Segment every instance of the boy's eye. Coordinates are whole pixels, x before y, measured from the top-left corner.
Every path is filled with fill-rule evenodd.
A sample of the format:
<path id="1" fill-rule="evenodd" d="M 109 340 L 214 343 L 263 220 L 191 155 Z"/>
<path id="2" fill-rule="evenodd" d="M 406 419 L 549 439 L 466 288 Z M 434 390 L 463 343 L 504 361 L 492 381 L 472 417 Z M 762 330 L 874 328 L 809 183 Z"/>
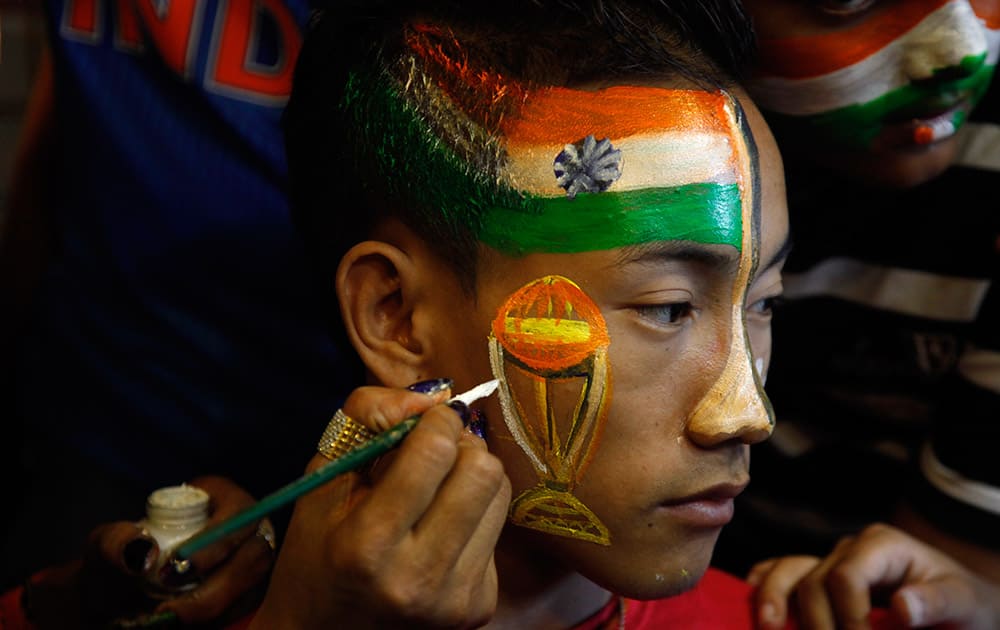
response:
<path id="1" fill-rule="evenodd" d="M 663 325 L 676 325 L 683 319 L 689 316 L 693 309 L 692 303 L 687 302 L 679 303 L 648 305 L 638 306 L 637 311 L 645 318 L 656 321 L 655 323 Z"/>
<path id="2" fill-rule="evenodd" d="M 853 15 L 861 12 L 869 8 L 876 0 L 817 0 L 818 7 L 825 12 L 836 15 Z"/>

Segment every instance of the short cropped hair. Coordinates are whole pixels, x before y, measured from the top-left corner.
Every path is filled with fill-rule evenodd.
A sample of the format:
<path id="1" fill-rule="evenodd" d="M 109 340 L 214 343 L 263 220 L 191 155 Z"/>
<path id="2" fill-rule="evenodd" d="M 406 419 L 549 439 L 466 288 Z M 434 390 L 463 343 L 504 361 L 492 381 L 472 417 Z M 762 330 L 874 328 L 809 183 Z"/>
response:
<path id="1" fill-rule="evenodd" d="M 416 0 L 408 2 L 338 2 L 316 12 L 308 27 L 284 119 L 293 217 L 322 276 L 330 278 L 345 250 L 366 238 L 377 221 L 392 215 L 427 241 L 456 274 L 463 288 L 473 294 L 477 268 L 476 207 L 484 203 L 518 203 L 517 194 L 497 181 L 495 162 L 504 158 L 491 139 L 491 131 L 524 86 L 574 86 L 650 76 L 714 91 L 740 81 L 754 49 L 753 32 L 739 0 L 513 0 L 498 2 Z M 408 96 L 402 104 L 385 96 L 386 80 L 405 87 Z M 468 106 L 463 111 L 437 100 L 431 92 L 440 88 Z M 437 156 L 441 144 L 451 158 Z"/>

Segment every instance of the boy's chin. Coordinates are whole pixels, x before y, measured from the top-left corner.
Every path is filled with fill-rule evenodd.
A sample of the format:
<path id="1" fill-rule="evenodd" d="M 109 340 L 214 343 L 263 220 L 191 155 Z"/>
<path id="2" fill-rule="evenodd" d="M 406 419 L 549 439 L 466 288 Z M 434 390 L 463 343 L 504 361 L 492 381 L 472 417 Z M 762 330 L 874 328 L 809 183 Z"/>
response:
<path id="1" fill-rule="evenodd" d="M 609 564 L 598 563 L 583 573 L 590 579 L 610 591 L 632 599 L 643 600 L 659 599 L 678 595 L 693 588 L 704 575 L 708 568 L 712 554 L 712 546 L 702 549 L 700 545 L 695 548 L 683 550 L 674 549 L 672 554 L 662 554 L 658 561 L 650 554 L 646 554 L 642 557 L 619 557 Z"/>
<path id="2" fill-rule="evenodd" d="M 665 570 L 642 574 L 638 572 L 629 578 L 626 583 L 615 588 L 605 587 L 630 599 L 643 600 L 655 600 L 679 595 L 695 587 L 698 582 L 704 575 L 708 567 L 707 560 L 703 565 L 693 566 L 674 566 Z"/>

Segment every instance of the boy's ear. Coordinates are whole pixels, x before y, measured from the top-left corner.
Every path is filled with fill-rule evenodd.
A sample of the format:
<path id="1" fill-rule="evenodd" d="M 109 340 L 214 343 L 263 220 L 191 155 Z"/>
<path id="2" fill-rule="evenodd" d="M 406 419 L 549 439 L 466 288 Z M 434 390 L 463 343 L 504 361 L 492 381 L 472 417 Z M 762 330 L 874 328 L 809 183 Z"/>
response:
<path id="1" fill-rule="evenodd" d="M 414 312 L 419 306 L 417 298 L 421 293 L 418 289 L 419 274 L 411 258 L 399 248 L 381 241 L 364 241 L 351 248 L 342 259 L 336 274 L 336 289 L 345 329 L 355 349 L 368 370 L 382 383 L 388 386 L 405 386 L 420 379 L 426 359 L 426 341 L 423 337 L 425 332 L 414 327 Z"/>

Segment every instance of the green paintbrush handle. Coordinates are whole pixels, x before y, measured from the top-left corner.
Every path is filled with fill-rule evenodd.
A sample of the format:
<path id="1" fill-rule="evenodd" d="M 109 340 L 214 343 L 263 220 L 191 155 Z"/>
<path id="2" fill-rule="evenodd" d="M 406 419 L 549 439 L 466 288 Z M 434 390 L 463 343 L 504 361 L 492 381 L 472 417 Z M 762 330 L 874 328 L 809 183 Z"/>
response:
<path id="1" fill-rule="evenodd" d="M 175 552 L 173 562 L 178 573 L 183 573 L 187 568 L 187 561 L 192 555 L 223 538 L 253 523 L 339 475 L 356 469 L 368 463 L 397 446 L 419 421 L 419 416 L 414 416 L 379 434 L 363 445 L 330 462 L 290 483 L 228 519 L 197 534 L 179 546 Z"/>

